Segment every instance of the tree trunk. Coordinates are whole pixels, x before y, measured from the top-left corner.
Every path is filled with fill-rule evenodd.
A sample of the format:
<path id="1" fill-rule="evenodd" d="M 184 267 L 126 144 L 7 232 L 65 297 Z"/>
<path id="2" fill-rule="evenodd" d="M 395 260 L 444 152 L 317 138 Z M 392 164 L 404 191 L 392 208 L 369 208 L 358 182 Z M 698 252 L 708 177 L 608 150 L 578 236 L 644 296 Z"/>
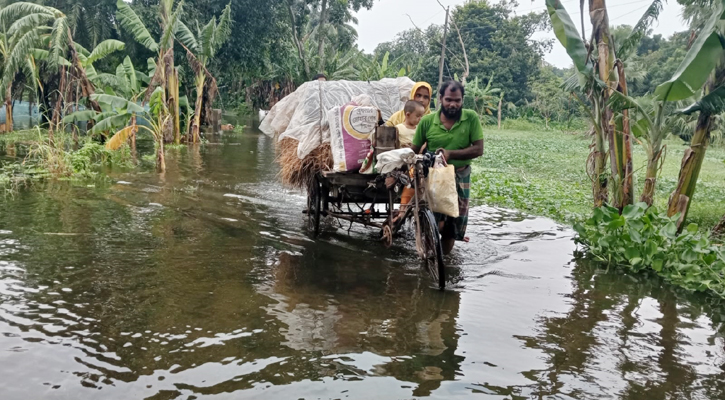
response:
<path id="1" fill-rule="evenodd" d="M 54 108 L 51 122 L 49 128 L 49 139 L 52 143 L 54 136 L 54 131 L 58 129 L 60 125 L 64 99 L 63 94 L 66 90 L 66 67 L 62 65 L 60 73 L 60 81 L 56 97 L 56 103 Z"/>
<path id="2" fill-rule="evenodd" d="M 181 135 L 180 134 L 180 115 L 178 106 L 179 96 L 179 90 L 178 73 L 175 69 L 173 55 L 173 50 L 170 48 L 166 58 L 165 56 L 166 66 L 165 74 L 166 78 L 167 106 L 172 119 L 172 130 L 173 140 L 175 144 L 180 144 Z"/>
<path id="3" fill-rule="evenodd" d="M 162 137 L 161 140 L 158 140 L 157 151 L 156 163 L 157 171 L 161 173 L 165 172 L 166 167 L 165 163 L 164 146 L 164 141 Z"/>
<path id="4" fill-rule="evenodd" d="M 192 139 L 193 143 L 198 143 L 200 139 L 199 136 L 201 116 L 204 91 L 205 76 L 203 70 L 196 76 L 196 87 L 197 95 L 195 105 L 194 113 L 192 121 L 191 130 Z"/>
<path id="5" fill-rule="evenodd" d="M 720 221 L 714 228 L 712 232 L 713 236 L 721 236 L 725 235 L 725 214 L 722 219 Z"/>
<path id="6" fill-rule="evenodd" d="M 9 83 L 5 93 L 5 102 L 6 120 L 4 132 L 11 132 L 13 129 L 13 117 L 12 112 L 13 114 L 12 91 L 12 85 Z"/>
<path id="7" fill-rule="evenodd" d="M 134 160 L 135 162 L 136 154 L 136 137 L 138 130 L 137 123 L 137 119 L 136 112 L 132 114 L 131 122 L 132 130 L 131 129 L 130 141 L 131 153 Z"/>
<path id="8" fill-rule="evenodd" d="M 501 125 L 502 107 L 502 97 L 501 95 L 498 105 L 498 116 L 497 121 L 498 119 L 498 130 L 501 130 Z"/>
<path id="9" fill-rule="evenodd" d="M 445 58 L 446 42 L 448 25 L 449 11 L 449 7 L 446 10 L 446 15 L 445 20 L 443 37 L 441 54 L 439 62 L 439 74 L 438 85 L 436 91 L 439 92 L 442 85 L 443 79 L 443 73 Z M 433 97 L 435 96 L 430 96 Z"/>
<path id="10" fill-rule="evenodd" d="M 663 149 L 659 148 L 650 156 L 647 163 L 644 188 L 639 201 L 646 203 L 650 207 L 653 203 L 656 185 L 657 174 L 659 169 L 659 164 Z"/>
<path id="11" fill-rule="evenodd" d="M 632 141 L 629 117 L 629 110 L 623 110 L 622 131 L 618 132 L 614 129 L 616 138 L 623 150 L 622 155 L 618 160 L 618 164 L 617 168 L 622 179 L 622 201 L 620 211 L 623 207 L 634 203 L 633 167 L 632 158 Z M 616 64 L 618 72 L 618 86 L 617 90 L 624 95 L 628 96 L 628 91 L 623 63 L 617 59 Z"/>
<path id="12" fill-rule="evenodd" d="M 681 229 L 688 213 L 696 187 L 697 182 L 706 151 L 710 143 L 710 134 L 715 117 L 704 111 L 701 111 L 697 121 L 695 132 L 691 140 L 690 148 L 685 151 L 681 165 L 677 187 L 670 196 L 668 207 L 668 216 L 673 216 L 679 212 L 681 214 L 678 224 L 678 229 Z M 705 93 L 711 92 L 725 83 L 725 66 L 721 65 L 716 68 L 714 76 L 707 84 Z"/>
<path id="13" fill-rule="evenodd" d="M 614 157 L 616 146 L 612 146 L 614 142 L 610 124 L 612 117 L 612 111 L 606 105 L 611 93 L 616 86 L 616 82 L 613 82 L 611 72 L 613 68 L 614 58 L 611 36 L 609 30 L 609 23 L 605 0 L 590 0 L 589 4 L 590 16 L 593 32 L 592 34 L 598 50 L 598 68 L 599 78 L 606 83 L 607 87 L 601 96 L 601 117 L 600 122 L 601 130 L 595 129 L 595 135 L 601 136 L 595 139 L 594 162 L 594 198 L 595 207 L 601 206 L 608 199 L 607 187 L 608 181 L 603 175 L 606 164 L 604 146 L 603 142 L 606 137 L 610 142 L 610 156 Z M 619 207 L 618 202 L 615 195 L 615 206 Z"/>
<path id="14" fill-rule="evenodd" d="M 691 140 L 691 147 L 685 151 L 681 166 L 677 187 L 670 197 L 668 207 L 668 216 L 672 216 L 678 213 L 681 213 L 679 228 L 686 219 L 695 190 L 698 177 L 705 154 L 710 141 L 710 133 L 713 117 L 707 113 L 701 112 L 698 118 L 695 133 Z"/>
<path id="15" fill-rule="evenodd" d="M 319 41 L 318 45 L 319 67 L 318 66 L 319 73 L 324 74 L 325 64 L 324 42 L 326 37 L 325 28 L 328 10 L 327 9 L 328 0 L 322 0 L 320 19 L 320 22 L 318 28 L 318 33 Z"/>
<path id="16" fill-rule="evenodd" d="M 297 49 L 299 56 L 304 68 L 306 75 L 307 79 L 311 78 L 310 69 L 307 59 L 304 53 L 304 49 L 297 32 L 297 24 L 293 9 L 291 1 L 287 1 L 288 9 L 290 17 L 292 23 L 292 27 L 293 39 Z"/>

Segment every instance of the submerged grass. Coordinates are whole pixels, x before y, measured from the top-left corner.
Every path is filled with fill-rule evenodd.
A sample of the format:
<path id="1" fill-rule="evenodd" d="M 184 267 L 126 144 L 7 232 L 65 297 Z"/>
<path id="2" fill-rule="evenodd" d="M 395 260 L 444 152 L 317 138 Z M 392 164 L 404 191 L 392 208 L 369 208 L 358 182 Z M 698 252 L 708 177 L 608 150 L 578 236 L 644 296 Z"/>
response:
<path id="1" fill-rule="evenodd" d="M 71 135 L 66 133 L 57 133 L 51 142 L 46 131 L 38 128 L 32 130 L 13 133 L 0 136 L 1 150 L 6 156 L 0 160 L 0 187 L 3 192 L 11 192 L 21 186 L 48 179 L 78 181 L 103 180 L 108 179 L 103 168 L 132 168 L 133 164 L 129 148 L 124 145 L 121 149 L 113 151 L 106 149 L 103 145 L 85 137 L 78 139 L 73 139 Z M 18 152 L 19 147 L 24 149 Z"/>
<path id="2" fill-rule="evenodd" d="M 504 130 L 485 130 L 485 155 L 475 162 L 472 178 L 472 199 L 476 202 L 516 209 L 533 214 L 551 217 L 557 221 L 571 223 L 588 219 L 592 211 L 591 183 L 585 171 L 584 165 L 589 153 L 590 138 L 583 134 L 572 134 L 553 131 L 544 132 Z M 708 229 L 715 226 L 725 212 L 725 147 L 711 146 L 707 152 L 687 221 Z M 665 209 L 668 198 L 676 185 L 682 157 L 687 146 L 678 138 L 666 140 L 667 154 L 661 175 L 658 180 L 655 204 L 659 209 Z M 636 183 L 635 191 L 643 188 L 646 154 L 641 146 L 635 145 L 633 151 Z"/>

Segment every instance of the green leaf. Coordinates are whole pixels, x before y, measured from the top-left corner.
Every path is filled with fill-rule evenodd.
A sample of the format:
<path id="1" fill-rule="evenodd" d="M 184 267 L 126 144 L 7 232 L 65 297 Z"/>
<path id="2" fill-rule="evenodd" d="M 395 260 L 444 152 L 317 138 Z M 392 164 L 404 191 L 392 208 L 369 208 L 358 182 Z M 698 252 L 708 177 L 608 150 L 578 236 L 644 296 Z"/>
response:
<path id="1" fill-rule="evenodd" d="M 716 115 L 725 111 L 725 86 L 720 86 L 703 97 L 698 101 L 690 106 L 680 111 L 682 114 L 689 115 L 698 111 L 711 115 Z"/>
<path id="2" fill-rule="evenodd" d="M 693 223 L 691 223 L 686 227 L 687 232 L 692 233 L 697 233 L 698 229 L 698 225 Z"/>
<path id="3" fill-rule="evenodd" d="M 664 261 L 662 260 L 654 260 L 652 263 L 652 269 L 658 272 L 661 272 L 663 268 L 664 264 Z"/>
<path id="4" fill-rule="evenodd" d="M 100 43 L 96 46 L 88 57 L 86 61 L 87 65 L 93 64 L 94 62 L 104 58 L 114 52 L 119 51 L 123 51 L 125 48 L 125 44 L 119 40 L 108 39 Z"/>
<path id="5" fill-rule="evenodd" d="M 123 69 L 125 77 L 129 85 L 132 92 L 136 93 L 140 92 L 140 85 L 135 68 L 129 56 L 126 56 L 122 64 Z"/>
<path id="6" fill-rule="evenodd" d="M 644 251 L 644 255 L 649 258 L 653 257 L 658 251 L 658 247 L 656 243 L 655 242 L 651 240 L 647 240 L 643 249 Z"/>
<path id="7" fill-rule="evenodd" d="M 112 131 L 115 132 L 119 129 L 127 124 L 130 118 L 130 114 L 116 114 L 102 120 L 97 123 L 89 132 L 89 134 L 93 135 L 99 133 Z"/>
<path id="8" fill-rule="evenodd" d="M 675 223 L 674 222 L 670 222 L 662 228 L 662 231 L 663 235 L 670 239 L 675 239 L 677 235 L 677 227 Z"/>
<path id="9" fill-rule="evenodd" d="M 178 23 L 180 16 L 183 11 L 183 0 L 178 3 L 176 8 L 173 13 L 163 27 L 163 31 L 159 46 L 164 49 L 168 49 L 173 47 L 174 33 L 176 32 Z"/>
<path id="10" fill-rule="evenodd" d="M 175 35 L 177 40 L 178 40 L 185 46 L 190 50 L 194 52 L 199 52 L 198 43 L 194 35 L 185 23 L 179 20 L 176 27 Z"/>
<path id="11" fill-rule="evenodd" d="M 607 226 L 608 229 L 616 229 L 621 227 L 625 225 L 625 220 L 623 217 L 619 216 L 619 217 L 612 220 L 611 220 Z"/>
<path id="12" fill-rule="evenodd" d="M 681 259 L 689 263 L 691 263 L 695 262 L 699 258 L 698 254 L 691 249 L 687 249 L 681 254 Z"/>
<path id="13" fill-rule="evenodd" d="M 633 29 L 629 36 L 624 41 L 617 50 L 617 57 L 624 61 L 628 59 L 634 52 L 638 46 L 642 38 L 646 36 L 654 21 L 658 19 L 659 15 L 663 8 L 662 0 L 654 0 L 650 6 L 647 9 Z"/>
<path id="14" fill-rule="evenodd" d="M 640 218 L 644 215 L 645 209 L 641 208 L 642 207 L 638 204 L 633 204 L 635 205 L 629 205 L 625 206 L 622 212 L 622 216 L 623 216 L 628 219 L 633 219 Z"/>
<path id="15" fill-rule="evenodd" d="M 546 0 L 547 8 L 556 37 L 565 48 L 577 69 L 581 73 L 587 75 L 591 72 L 592 66 L 588 64 L 587 57 L 588 53 L 576 27 L 560 0 Z"/>
<path id="16" fill-rule="evenodd" d="M 62 120 L 63 123 L 73 123 L 83 121 L 90 121 L 95 119 L 97 112 L 93 110 L 80 110 L 82 111 L 77 111 L 65 116 Z"/>
<path id="17" fill-rule="evenodd" d="M 642 236 L 640 232 L 638 230 L 629 228 L 629 232 L 631 240 L 637 243 L 641 243 L 642 241 Z"/>
<path id="18" fill-rule="evenodd" d="M 641 264 L 643 260 L 639 257 L 636 257 L 629 260 L 630 262 L 633 266 L 637 266 Z"/>
<path id="19" fill-rule="evenodd" d="M 123 0 L 117 0 L 117 17 L 121 27 L 128 31 L 133 35 L 134 39 L 152 52 L 158 52 L 159 48 L 146 27 L 138 16 L 133 10 L 128 3 Z"/>
<path id="20" fill-rule="evenodd" d="M 105 104 L 111 107 L 116 110 L 125 110 L 128 112 L 136 112 L 141 113 L 145 110 L 141 106 L 124 98 L 117 96 L 113 96 L 105 94 L 93 94 L 90 98 L 95 101 L 99 103 Z"/>
<path id="21" fill-rule="evenodd" d="M 658 86 L 655 91 L 657 98 L 662 101 L 671 101 L 682 100 L 692 96 L 704 85 L 713 70 L 723 55 L 723 47 L 717 27 L 723 14 L 723 1 L 717 1 L 711 16 L 701 31 L 674 75 L 670 80 Z"/>
<path id="22" fill-rule="evenodd" d="M 625 256 L 628 260 L 632 260 L 635 258 L 639 258 L 641 257 L 640 252 L 636 247 L 627 247 L 625 251 Z"/>

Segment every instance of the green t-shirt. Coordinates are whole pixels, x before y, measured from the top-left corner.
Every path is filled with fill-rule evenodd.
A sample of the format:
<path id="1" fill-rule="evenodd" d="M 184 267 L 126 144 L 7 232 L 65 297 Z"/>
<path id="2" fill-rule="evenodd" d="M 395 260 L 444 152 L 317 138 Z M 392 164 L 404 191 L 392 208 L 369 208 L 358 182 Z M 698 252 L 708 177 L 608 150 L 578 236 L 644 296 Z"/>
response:
<path id="1" fill-rule="evenodd" d="M 417 127 L 413 142 L 415 146 L 420 147 L 427 142 L 428 146 L 427 150 L 434 151 L 440 148 L 448 150 L 458 150 L 468 148 L 476 141 L 483 140 L 483 133 L 480 121 L 475 111 L 463 108 L 460 120 L 453 125 L 450 130 L 446 130 L 440 120 L 440 111 L 424 116 L 421 120 Z M 471 160 L 451 160 L 448 162 L 458 168 L 463 167 L 471 164 Z"/>

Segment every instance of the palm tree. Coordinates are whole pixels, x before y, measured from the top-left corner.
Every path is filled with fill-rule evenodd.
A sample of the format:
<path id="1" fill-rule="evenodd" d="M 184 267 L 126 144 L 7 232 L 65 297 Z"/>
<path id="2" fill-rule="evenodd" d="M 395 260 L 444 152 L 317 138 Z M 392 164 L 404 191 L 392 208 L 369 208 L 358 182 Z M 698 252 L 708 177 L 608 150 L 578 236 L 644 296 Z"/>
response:
<path id="1" fill-rule="evenodd" d="M 159 86 L 164 88 L 162 99 L 166 106 L 160 109 L 161 112 L 168 112 L 171 117 L 171 133 L 176 144 L 180 143 L 179 87 L 178 71 L 174 67 L 173 43 L 175 35 L 179 29 L 179 18 L 183 8 L 183 0 L 178 3 L 175 10 L 173 6 L 174 0 L 160 0 L 159 9 L 159 18 L 162 30 L 162 34 L 158 42 L 152 38 L 149 31 L 135 12 L 124 0 L 117 0 L 117 17 L 121 27 L 131 33 L 136 41 L 157 55 L 155 72 L 148 87 L 144 101 L 149 99 L 154 89 Z"/>
<path id="2" fill-rule="evenodd" d="M 197 143 L 199 139 L 200 120 L 201 116 L 205 85 L 208 78 L 211 85 L 209 92 L 216 95 L 216 81 L 207 69 L 208 62 L 213 58 L 221 47 L 227 40 L 231 32 L 231 4 L 227 4 L 218 22 L 214 16 L 202 29 L 197 22 L 195 36 L 183 22 L 179 20 L 179 29 L 177 33 L 177 38 L 185 49 L 195 74 L 196 100 L 191 130 L 192 142 Z M 209 101 L 213 101 L 213 95 Z"/>

